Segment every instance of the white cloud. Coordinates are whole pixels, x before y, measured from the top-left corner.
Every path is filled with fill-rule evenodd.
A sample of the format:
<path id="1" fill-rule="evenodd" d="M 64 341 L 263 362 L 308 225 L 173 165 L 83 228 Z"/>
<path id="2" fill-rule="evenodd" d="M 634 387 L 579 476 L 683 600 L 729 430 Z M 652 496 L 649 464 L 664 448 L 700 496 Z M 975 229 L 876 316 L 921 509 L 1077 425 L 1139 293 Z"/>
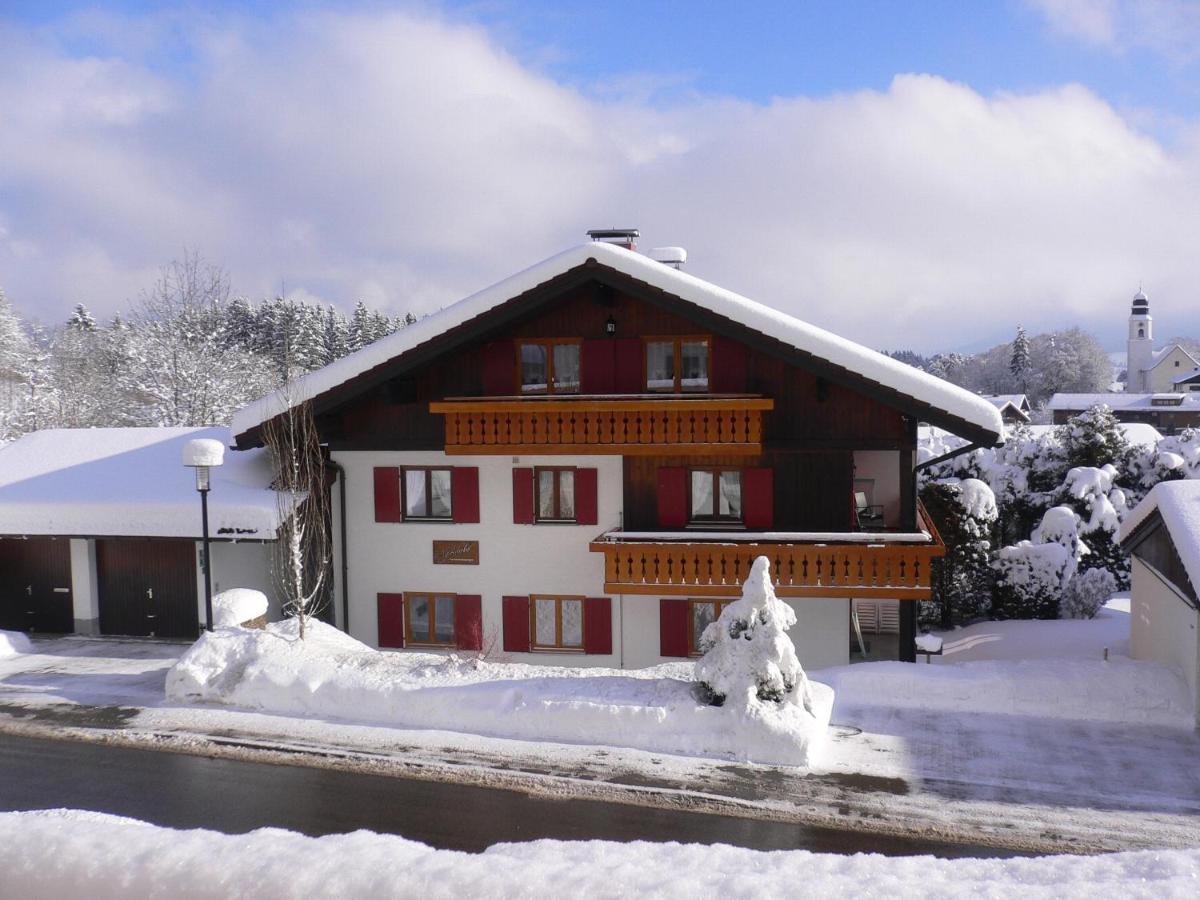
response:
<path id="1" fill-rule="evenodd" d="M 1093 45 L 1124 53 L 1133 50 L 1147 50 L 1159 53 L 1178 64 L 1189 64 L 1200 60 L 1200 4 L 1193 0 L 1026 0 L 1027 4 L 1043 15 L 1053 30 Z"/>
<path id="2" fill-rule="evenodd" d="M 779 99 L 767 105 L 692 96 L 668 105 L 626 95 L 589 95 L 556 83 L 507 54 L 480 28 L 409 14 L 283 16 L 266 24 L 193 22 L 189 62 L 177 72 L 150 66 L 136 50 L 112 58 L 74 59 L 47 35 L 0 31 L 0 108 L 17 111 L 0 132 L 0 281 L 14 303 L 53 320 L 80 299 L 107 315 L 148 285 L 154 268 L 191 247 L 230 269 L 235 286 L 255 297 L 286 290 L 351 306 L 359 297 L 395 312 L 427 312 L 581 239 L 586 228 L 631 223 L 643 228 L 643 245 L 682 244 L 692 253 L 689 270 L 873 345 L 934 349 L 1006 339 L 1020 320 L 1030 328 L 1086 323 L 1114 341 L 1123 331 L 1125 300 L 1144 278 L 1163 331 L 1186 331 L 1199 267 L 1189 243 L 1200 230 L 1200 154 L 1191 140 L 1169 150 L 1140 132 L 1110 106 L 1080 86 L 991 98 L 934 76 L 902 75 L 885 91 Z"/>

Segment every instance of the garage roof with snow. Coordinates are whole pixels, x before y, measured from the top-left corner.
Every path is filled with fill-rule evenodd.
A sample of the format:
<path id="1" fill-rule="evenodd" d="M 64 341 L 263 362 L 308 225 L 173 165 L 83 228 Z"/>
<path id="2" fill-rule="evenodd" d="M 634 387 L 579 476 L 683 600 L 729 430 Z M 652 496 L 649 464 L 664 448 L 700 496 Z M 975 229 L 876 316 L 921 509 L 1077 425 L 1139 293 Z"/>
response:
<path id="1" fill-rule="evenodd" d="M 181 465 L 182 447 L 193 438 L 215 439 L 228 446 L 231 437 L 228 428 L 105 428 L 101 429 L 51 429 L 33 432 L 0 449 L 0 536 L 86 536 L 199 538 L 201 534 L 200 503 L 192 471 Z M 281 517 L 276 492 L 270 489 L 272 469 L 265 449 L 226 454 L 224 465 L 211 470 L 212 485 L 209 497 L 210 534 L 217 539 L 273 540 Z"/>

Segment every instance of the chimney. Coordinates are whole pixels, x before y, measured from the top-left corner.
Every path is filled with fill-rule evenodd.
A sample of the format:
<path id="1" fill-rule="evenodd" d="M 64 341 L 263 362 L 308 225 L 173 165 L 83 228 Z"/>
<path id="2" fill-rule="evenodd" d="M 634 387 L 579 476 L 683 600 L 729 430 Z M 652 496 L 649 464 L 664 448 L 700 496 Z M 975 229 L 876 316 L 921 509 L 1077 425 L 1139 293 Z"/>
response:
<path id="1" fill-rule="evenodd" d="M 654 260 L 678 270 L 682 268 L 687 259 L 687 252 L 685 248 L 676 246 L 664 247 L 652 248 L 647 255 Z"/>
<path id="2" fill-rule="evenodd" d="M 636 250 L 636 242 L 639 235 L 639 230 L 634 228 L 626 229 L 611 228 L 613 229 L 596 229 L 590 230 L 586 233 L 592 241 L 608 243 L 624 247 L 630 250 Z"/>

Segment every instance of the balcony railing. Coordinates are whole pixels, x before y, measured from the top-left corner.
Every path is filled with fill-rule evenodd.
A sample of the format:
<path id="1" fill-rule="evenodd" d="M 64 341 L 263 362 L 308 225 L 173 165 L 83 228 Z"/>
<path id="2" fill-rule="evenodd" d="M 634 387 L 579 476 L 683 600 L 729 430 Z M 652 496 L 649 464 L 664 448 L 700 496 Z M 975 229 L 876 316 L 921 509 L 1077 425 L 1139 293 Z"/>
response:
<path id="1" fill-rule="evenodd" d="M 757 556 L 768 557 L 777 594 L 783 597 L 929 599 L 931 591 L 931 560 L 944 554 L 944 544 L 921 508 L 923 531 L 911 533 L 849 533 L 845 534 L 775 533 L 756 535 L 725 533 L 668 534 L 608 532 L 589 545 L 591 550 L 605 555 L 605 592 L 621 594 L 716 596 L 738 596 Z"/>
<path id="2" fill-rule="evenodd" d="M 715 453 L 755 455 L 762 451 L 762 413 L 773 408 L 774 400 L 757 396 L 594 396 L 454 399 L 430 403 L 430 412 L 445 415 L 445 451 L 450 454 L 580 453 L 585 454 L 710 454 Z"/>

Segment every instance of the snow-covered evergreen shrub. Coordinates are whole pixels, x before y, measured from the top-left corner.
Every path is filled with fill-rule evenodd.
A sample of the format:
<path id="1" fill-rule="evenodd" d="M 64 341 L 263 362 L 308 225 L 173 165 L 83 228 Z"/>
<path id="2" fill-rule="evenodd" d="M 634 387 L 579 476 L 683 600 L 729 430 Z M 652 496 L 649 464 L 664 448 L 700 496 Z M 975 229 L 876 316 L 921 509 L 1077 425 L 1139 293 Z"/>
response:
<path id="1" fill-rule="evenodd" d="M 1002 548 L 994 565 L 997 574 L 993 603 L 993 615 L 999 619 L 1022 618 L 1055 619 L 1059 614 L 1059 603 L 1065 588 L 1078 569 L 1080 560 L 1090 551 L 1079 535 L 1079 521 L 1075 511 L 1066 505 L 1049 509 L 1031 536 L 1032 540 Z"/>
<path id="2" fill-rule="evenodd" d="M 998 513 L 994 494 L 989 486 L 979 479 L 968 478 L 961 481 L 929 484 L 922 489 L 921 497 L 946 545 L 946 555 L 933 561 L 932 577 L 933 601 L 918 608 L 919 623 L 947 628 L 968 622 L 986 614 L 990 610 L 994 575 L 989 563 Z"/>
<path id="3" fill-rule="evenodd" d="M 1119 421 L 1107 405 L 1098 404 L 1073 417 L 1065 424 L 1056 429 L 1068 467 L 1100 467 L 1106 464 L 1112 464 L 1119 470 L 1124 470 L 1128 467 L 1133 451 L 1124 435 Z"/>
<path id="4" fill-rule="evenodd" d="M 1081 466 L 1070 469 L 1059 494 L 1062 503 L 1073 508 L 1082 521 L 1080 530 L 1089 551 L 1079 562 L 1082 569 L 1104 569 L 1110 572 L 1121 588 L 1129 587 L 1130 570 L 1128 557 L 1122 552 L 1116 541 L 1116 533 L 1127 510 L 1126 492 L 1115 485 L 1119 476 L 1114 465 L 1106 464 L 1100 467 Z"/>
<path id="5" fill-rule="evenodd" d="M 696 665 L 696 674 L 708 701 L 714 705 L 730 703 L 746 710 L 763 703 L 800 705 L 811 714 L 812 699 L 808 680 L 796 656 L 793 643 L 785 631 L 797 622 L 794 611 L 776 597 L 770 577 L 770 562 L 761 555 L 754 562 L 740 599 L 726 606 L 718 620 L 705 628 L 700 644 L 703 655 Z"/>
<path id="6" fill-rule="evenodd" d="M 1093 568 L 1078 573 L 1070 580 L 1062 594 L 1059 611 L 1061 618 L 1084 619 L 1093 618 L 1097 612 L 1109 599 L 1118 588 L 1118 584 L 1111 572 L 1103 568 Z"/>

